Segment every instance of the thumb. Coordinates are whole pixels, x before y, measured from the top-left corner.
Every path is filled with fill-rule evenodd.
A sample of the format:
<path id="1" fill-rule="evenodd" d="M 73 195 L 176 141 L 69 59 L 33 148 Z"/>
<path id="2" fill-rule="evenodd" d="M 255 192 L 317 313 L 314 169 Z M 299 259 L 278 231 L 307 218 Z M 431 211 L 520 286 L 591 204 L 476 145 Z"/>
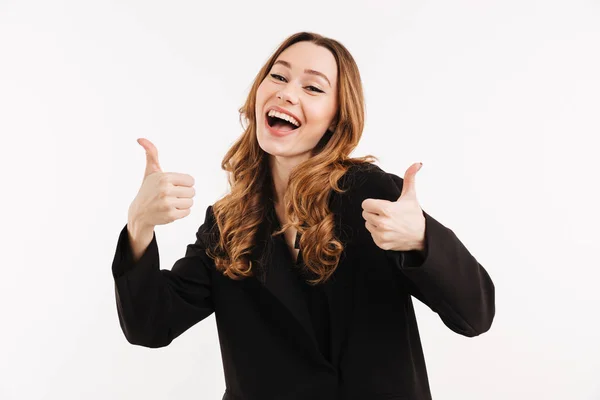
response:
<path id="1" fill-rule="evenodd" d="M 400 197 L 409 195 L 416 198 L 415 178 L 416 174 L 422 167 L 422 163 L 415 163 L 408 168 L 404 176 L 402 191 Z"/>
<path id="2" fill-rule="evenodd" d="M 146 166 L 144 174 L 144 178 L 153 173 L 158 172 L 162 172 L 159 162 L 158 157 L 158 151 L 152 142 L 144 138 L 141 138 L 136 141 L 145 149 L 146 153 Z"/>

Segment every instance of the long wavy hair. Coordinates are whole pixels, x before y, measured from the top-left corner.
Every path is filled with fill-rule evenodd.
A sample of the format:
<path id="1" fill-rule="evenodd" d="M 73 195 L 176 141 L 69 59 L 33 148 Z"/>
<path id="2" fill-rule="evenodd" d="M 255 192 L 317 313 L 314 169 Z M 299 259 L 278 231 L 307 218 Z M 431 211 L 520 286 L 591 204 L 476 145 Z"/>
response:
<path id="1" fill-rule="evenodd" d="M 272 236 L 281 234 L 291 226 L 301 235 L 300 246 L 304 263 L 303 270 L 314 277 L 306 282 L 314 285 L 325 282 L 334 273 L 344 247 L 334 232 L 334 215 L 329 209 L 330 190 L 322 190 L 327 187 L 340 193 L 344 192 L 337 182 L 353 164 L 369 164 L 378 158 L 371 155 L 355 158 L 348 157 L 358 144 L 364 127 L 365 111 L 363 88 L 357 64 L 347 49 L 336 40 L 312 32 L 301 32 L 292 35 L 283 41 L 256 75 L 245 104 L 239 109 L 240 119 L 244 132 L 228 151 L 222 161 L 221 166 L 228 174 L 230 192 L 213 205 L 213 211 L 219 231 L 219 239 L 213 248 L 209 248 L 205 251 L 213 259 L 218 270 L 228 277 L 237 280 L 254 275 L 257 270 L 250 259 L 253 247 L 257 244 L 259 227 L 268 214 L 268 201 L 274 189 L 268 159 L 269 155 L 259 145 L 256 134 L 257 120 L 255 113 L 256 94 L 259 86 L 268 74 L 277 58 L 285 49 L 298 42 L 308 41 L 328 49 L 337 61 L 338 87 L 337 95 L 339 107 L 334 119 L 337 123 L 334 131 L 328 130 L 312 151 L 311 157 L 292 170 L 284 197 L 286 221 L 279 231 L 273 232 Z"/>

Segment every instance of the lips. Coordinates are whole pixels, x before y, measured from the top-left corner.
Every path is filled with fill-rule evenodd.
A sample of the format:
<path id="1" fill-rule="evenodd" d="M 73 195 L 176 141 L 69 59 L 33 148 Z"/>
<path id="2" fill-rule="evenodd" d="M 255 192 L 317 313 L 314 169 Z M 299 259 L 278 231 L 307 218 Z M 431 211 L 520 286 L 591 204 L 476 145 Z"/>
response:
<path id="1" fill-rule="evenodd" d="M 279 130 L 270 126 L 268 120 L 269 116 L 265 115 L 264 120 L 264 125 L 267 131 L 272 135 L 278 137 L 282 137 L 289 136 L 295 133 L 299 130 L 299 127 L 296 128 L 291 130 L 286 131 L 284 130 Z"/>
<path id="2" fill-rule="evenodd" d="M 302 121 L 295 115 L 291 112 L 281 107 L 277 106 L 270 106 L 265 113 L 265 116 L 267 116 L 270 111 L 273 110 L 281 113 L 286 114 L 294 118 L 298 122 L 300 126 L 298 128 L 302 126 Z"/>

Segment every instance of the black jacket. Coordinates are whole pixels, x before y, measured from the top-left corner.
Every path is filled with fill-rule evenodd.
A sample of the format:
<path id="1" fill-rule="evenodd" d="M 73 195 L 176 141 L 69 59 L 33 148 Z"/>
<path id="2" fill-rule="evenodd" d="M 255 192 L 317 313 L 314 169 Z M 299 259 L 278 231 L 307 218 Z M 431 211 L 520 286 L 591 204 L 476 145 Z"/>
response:
<path id="1" fill-rule="evenodd" d="M 382 250 L 374 242 L 362 216 L 361 202 L 367 198 L 398 200 L 404 179 L 373 166 L 369 168 L 353 166 L 343 178 L 341 186 L 350 189 L 342 194 L 332 191 L 329 205 L 335 216 L 335 233 L 345 246 L 339 266 L 330 280 L 322 287 L 329 305 L 331 327 L 329 357 L 324 357 L 318 346 L 305 299 L 297 283 L 293 261 L 283 240 L 263 234 L 251 257 L 255 263 L 265 255 L 266 280 L 258 276 L 237 281 L 224 277 L 203 250 L 218 234 L 211 205 L 207 208 L 204 223 L 199 227 L 194 244 L 189 244 L 184 257 L 175 262 L 171 270 L 160 269 L 156 235 L 137 263 L 133 264 L 126 226 L 121 230 L 112 266 L 119 322 L 126 338 L 132 344 L 154 348 L 166 346 L 190 327 L 215 312 L 225 377 L 226 390 L 222 400 L 392 400 L 421 400 L 432 399 L 411 294 L 438 314 L 445 325 L 458 334 L 473 337 L 490 329 L 495 312 L 495 288 L 488 274 L 452 231 L 426 213 L 426 254 L 421 259 L 418 252 Z M 270 218 L 264 218 L 261 228 L 263 233 L 271 232 L 277 227 Z M 297 265 L 303 261 L 299 252 Z"/>

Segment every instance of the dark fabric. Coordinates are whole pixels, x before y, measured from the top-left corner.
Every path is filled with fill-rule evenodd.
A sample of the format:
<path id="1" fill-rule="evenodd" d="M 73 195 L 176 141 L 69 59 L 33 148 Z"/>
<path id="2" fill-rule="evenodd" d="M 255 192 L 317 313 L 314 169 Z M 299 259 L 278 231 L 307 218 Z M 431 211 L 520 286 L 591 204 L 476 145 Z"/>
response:
<path id="1" fill-rule="evenodd" d="M 312 334 L 315 336 L 321 354 L 329 361 L 331 360 L 330 349 L 330 324 L 327 297 L 322 285 L 310 285 L 307 281 L 308 278 L 315 278 L 302 272 L 301 269 L 302 258 L 300 252 L 295 264 L 290 253 L 290 261 L 288 267 L 293 274 L 295 274 L 297 279 L 296 284 L 302 291 L 310 317 Z M 270 230 L 276 231 L 280 229 L 281 225 L 278 220 L 272 198 L 269 198 L 270 213 L 268 220 L 271 226 Z M 294 249 L 300 249 L 300 234 L 297 232 L 294 245 Z M 281 234 L 275 238 L 281 246 L 285 245 L 285 240 Z"/>
<path id="2" fill-rule="evenodd" d="M 413 297 L 427 305 L 449 329 L 466 337 L 474 337 L 489 330 L 495 315 L 495 287 L 489 275 L 453 232 L 424 211 L 426 247 L 424 251 L 389 251 L 378 248 L 365 226 L 361 204 L 367 197 L 397 201 L 402 189 L 403 179 L 372 166 L 353 166 L 343 178 L 340 185 L 346 193 L 331 192 L 330 210 L 334 217 L 336 238 L 342 242 L 344 249 L 339 265 L 329 280 L 315 289 L 301 285 L 302 255 L 295 264 L 283 238 L 269 236 L 274 227 L 267 211 L 261 225 L 250 259 L 265 274 L 240 280 L 230 279 L 217 270 L 213 260 L 205 252 L 218 238 L 219 233 L 211 205 L 206 210 L 205 219 L 196 233 L 196 240 L 187 246 L 185 255 L 174 263 L 170 270 L 161 269 L 156 234 L 140 259 L 133 263 L 126 224 L 121 230 L 112 264 L 117 312 L 120 325 L 126 339 L 131 344 L 152 348 L 164 347 L 197 323 L 214 313 L 219 337 L 226 388 L 223 399 L 238 400 L 336 400 L 431 399 L 427 371 L 412 301 Z"/>
<path id="3" fill-rule="evenodd" d="M 321 285 L 312 286 L 308 284 L 303 280 L 299 280 L 300 284 L 305 294 L 305 299 L 311 319 L 314 334 L 317 340 L 320 352 L 329 361 L 331 361 L 330 348 L 330 341 L 329 337 L 330 333 L 329 324 L 330 324 L 327 297 Z"/>

